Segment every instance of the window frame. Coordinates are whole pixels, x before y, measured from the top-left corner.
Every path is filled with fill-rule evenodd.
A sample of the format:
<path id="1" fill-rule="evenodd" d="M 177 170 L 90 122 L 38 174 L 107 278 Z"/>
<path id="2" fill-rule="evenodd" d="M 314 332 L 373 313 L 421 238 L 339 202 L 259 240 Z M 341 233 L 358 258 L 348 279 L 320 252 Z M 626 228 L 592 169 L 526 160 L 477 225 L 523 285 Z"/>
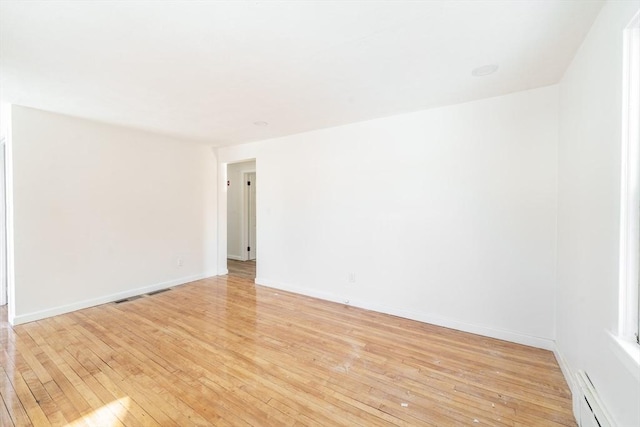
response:
<path id="1" fill-rule="evenodd" d="M 624 31 L 623 51 L 624 55 L 623 62 L 622 124 L 621 199 L 620 272 L 619 316 L 618 333 L 619 338 L 640 344 L 640 178 L 640 12 L 638 12 Z"/>

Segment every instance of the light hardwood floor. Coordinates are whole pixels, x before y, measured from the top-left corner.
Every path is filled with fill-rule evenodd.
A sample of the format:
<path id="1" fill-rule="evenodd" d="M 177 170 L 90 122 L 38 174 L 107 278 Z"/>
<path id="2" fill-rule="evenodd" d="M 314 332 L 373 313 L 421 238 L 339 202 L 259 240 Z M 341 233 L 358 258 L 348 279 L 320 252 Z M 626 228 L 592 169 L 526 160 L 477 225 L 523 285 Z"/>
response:
<path id="1" fill-rule="evenodd" d="M 0 395 L 0 425 L 189 426 L 193 425 L 274 426 L 375 426 L 392 425 L 483 426 L 540 426 L 575 425 L 571 412 L 570 394 L 552 353 L 545 351 L 257 286 L 244 276 L 232 275 L 197 281 L 166 292 L 118 304 L 108 304 L 11 328 L 6 324 L 6 310 L 0 311 Z M 250 264 L 235 267 L 250 268 Z"/>
<path id="2" fill-rule="evenodd" d="M 256 278 L 256 261 L 240 261 L 227 259 L 227 264 L 230 277 L 231 276 L 244 278 L 249 279 L 252 281 Z"/>

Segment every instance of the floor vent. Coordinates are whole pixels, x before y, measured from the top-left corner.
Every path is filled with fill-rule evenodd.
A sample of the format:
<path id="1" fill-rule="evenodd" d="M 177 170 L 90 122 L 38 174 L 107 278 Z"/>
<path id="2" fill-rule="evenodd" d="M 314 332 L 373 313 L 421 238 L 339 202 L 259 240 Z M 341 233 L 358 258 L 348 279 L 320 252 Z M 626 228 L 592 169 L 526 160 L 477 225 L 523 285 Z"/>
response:
<path id="1" fill-rule="evenodd" d="M 140 298 L 143 296 L 137 295 L 139 296 L 134 296 L 127 298 L 115 301 L 113 302 L 116 304 L 118 304 L 135 300 Z"/>
<path id="2" fill-rule="evenodd" d="M 165 288 L 167 289 L 162 289 L 155 291 L 147 293 L 148 296 L 156 295 L 171 290 L 171 288 Z"/>
<path id="3" fill-rule="evenodd" d="M 114 301 L 115 304 L 118 304 L 131 301 L 148 296 L 156 295 L 167 291 L 171 290 L 171 288 L 164 288 L 166 289 L 162 289 L 147 293 L 147 294 L 138 295 Z"/>
<path id="4" fill-rule="evenodd" d="M 579 427 L 614 427 L 597 393 L 593 384 L 585 371 L 578 371 L 577 378 L 580 385 L 580 412 Z"/>

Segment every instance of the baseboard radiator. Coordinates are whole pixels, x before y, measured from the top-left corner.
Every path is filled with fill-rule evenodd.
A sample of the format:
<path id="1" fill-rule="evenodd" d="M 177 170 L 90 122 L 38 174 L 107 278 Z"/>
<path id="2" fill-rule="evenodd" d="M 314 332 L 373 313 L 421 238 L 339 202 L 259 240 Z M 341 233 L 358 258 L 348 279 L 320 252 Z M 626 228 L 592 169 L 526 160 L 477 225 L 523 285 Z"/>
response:
<path id="1" fill-rule="evenodd" d="M 591 381 L 586 372 L 580 370 L 577 374 L 577 378 L 579 386 L 579 396 L 580 402 L 579 411 L 579 427 L 615 427 L 607 413 Z"/>

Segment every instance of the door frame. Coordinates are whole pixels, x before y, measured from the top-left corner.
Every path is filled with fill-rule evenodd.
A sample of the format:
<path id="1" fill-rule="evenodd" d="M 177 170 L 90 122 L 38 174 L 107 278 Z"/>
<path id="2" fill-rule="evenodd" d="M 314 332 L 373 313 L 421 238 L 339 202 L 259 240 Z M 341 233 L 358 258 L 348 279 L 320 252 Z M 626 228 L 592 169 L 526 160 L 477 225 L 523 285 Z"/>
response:
<path id="1" fill-rule="evenodd" d="M 0 142 L 0 306 L 5 306 L 8 302 L 8 285 L 7 262 L 7 238 L 6 215 L 6 150 L 5 139 L 1 137 Z"/>
<path id="2" fill-rule="evenodd" d="M 248 226 L 249 222 L 250 211 L 249 207 L 250 203 L 249 198 L 251 190 L 246 184 L 251 174 L 255 175 L 255 179 L 257 182 L 257 174 L 255 170 L 247 170 L 242 172 L 243 185 L 242 208 L 241 223 L 243 224 L 241 230 L 242 248 L 243 260 L 247 261 L 250 260 L 250 254 L 246 247 L 250 247 L 250 231 Z M 254 255 L 254 259 L 257 259 L 257 253 L 255 252 L 256 244 L 253 248 Z M 257 212 L 255 212 L 256 220 L 256 225 L 257 223 Z M 256 189 L 256 200 L 257 198 L 257 187 Z M 257 226 L 256 227 L 256 236 L 257 234 Z"/>
<path id="3" fill-rule="evenodd" d="M 248 153 L 239 154 L 235 153 L 228 155 L 217 152 L 218 160 L 218 249 L 217 253 L 218 259 L 218 263 L 217 275 L 228 275 L 228 267 L 227 260 L 228 252 L 227 248 L 228 240 L 228 220 L 227 216 L 228 212 L 228 167 L 233 164 L 251 161 L 255 161 L 255 168 L 246 171 L 255 171 L 258 176 L 259 162 L 258 157 L 251 149 Z M 259 275 L 260 269 L 260 260 L 256 260 L 256 275 Z M 256 199 L 260 200 L 260 190 L 256 188 Z M 256 212 L 256 222 L 259 223 L 260 212 Z M 259 234 L 259 229 L 256 233 Z"/>

